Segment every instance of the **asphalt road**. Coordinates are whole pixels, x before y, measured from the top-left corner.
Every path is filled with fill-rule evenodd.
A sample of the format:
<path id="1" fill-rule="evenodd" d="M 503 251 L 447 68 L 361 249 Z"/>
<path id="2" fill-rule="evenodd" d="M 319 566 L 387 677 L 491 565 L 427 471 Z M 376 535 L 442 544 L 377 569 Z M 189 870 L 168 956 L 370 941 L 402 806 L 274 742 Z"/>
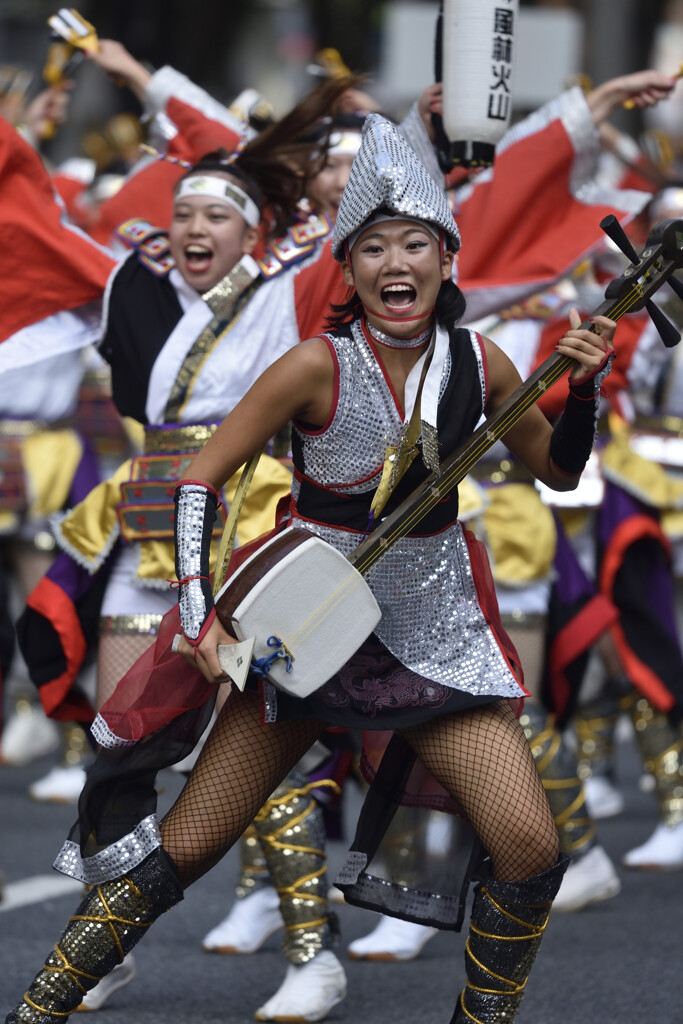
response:
<path id="1" fill-rule="evenodd" d="M 620 870 L 623 889 L 618 897 L 575 914 L 553 914 L 518 1020 L 522 1024 L 681 1024 L 683 1020 L 683 874 L 645 874 Z M 169 1024 L 247 1024 L 254 1011 L 277 987 L 286 969 L 275 935 L 258 954 L 239 958 L 204 954 L 199 946 L 203 935 L 228 912 L 236 873 L 236 857 L 233 853 L 188 891 L 184 902 L 157 922 L 135 951 L 139 976 L 96 1015 L 97 1024 Z M 61 883 L 49 867 L 75 814 L 72 807 L 33 804 L 25 795 L 26 786 L 52 766 L 46 757 L 25 768 L 0 767 L 0 869 L 4 875 L 8 899 L 0 907 L 0 1021 L 15 1004 L 40 966 L 80 897 L 75 891 L 38 895 L 38 884 L 21 887 L 18 883 L 41 876 Z M 429 943 L 418 960 L 402 964 L 351 962 L 344 956 L 347 943 L 374 927 L 374 916 L 346 905 L 339 909 L 343 940 L 339 956 L 346 965 L 349 995 L 327 1018 L 331 1022 L 447 1024 L 464 979 L 463 936 L 442 933 Z M 623 852 L 644 840 L 655 825 L 653 798 L 637 790 L 638 764 L 630 744 L 621 744 L 618 775 L 626 797 L 625 814 L 600 824 L 600 841 L 617 864 Z M 167 771 L 160 778 L 162 811 L 173 801 L 183 779 Z M 37 902 L 13 907 L 10 895 L 27 887 Z M 345 850 L 340 842 L 330 844 L 331 872 L 340 864 Z M 354 796 L 349 816 L 358 808 Z"/>

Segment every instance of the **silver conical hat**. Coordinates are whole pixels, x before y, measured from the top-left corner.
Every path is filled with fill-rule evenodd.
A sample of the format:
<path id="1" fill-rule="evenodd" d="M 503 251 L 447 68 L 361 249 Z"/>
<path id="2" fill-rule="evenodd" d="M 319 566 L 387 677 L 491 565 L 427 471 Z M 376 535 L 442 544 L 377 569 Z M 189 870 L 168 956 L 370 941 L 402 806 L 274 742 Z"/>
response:
<path id="1" fill-rule="evenodd" d="M 445 232 L 453 249 L 457 251 L 460 247 L 460 236 L 446 197 L 392 122 L 377 114 L 371 114 L 365 120 L 362 131 L 362 142 L 351 168 L 350 175 L 342 196 L 335 225 L 332 246 L 333 257 L 341 262 L 344 258 L 344 242 L 361 227 L 372 214 L 381 209 L 429 222 Z"/>

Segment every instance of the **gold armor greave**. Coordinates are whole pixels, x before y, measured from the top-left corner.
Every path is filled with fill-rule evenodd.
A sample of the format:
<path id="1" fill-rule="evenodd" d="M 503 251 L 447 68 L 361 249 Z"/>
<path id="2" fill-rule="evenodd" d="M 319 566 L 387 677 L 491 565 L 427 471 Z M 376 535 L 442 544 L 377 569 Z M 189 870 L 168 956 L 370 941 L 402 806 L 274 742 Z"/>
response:
<path id="1" fill-rule="evenodd" d="M 254 821 L 254 828 L 261 842 L 270 878 L 280 897 L 280 907 L 285 926 L 284 952 L 292 964 L 301 965 L 313 959 L 321 950 L 331 948 L 335 943 L 337 933 L 335 917 L 329 911 L 327 896 L 327 867 L 325 849 L 325 832 L 322 812 L 311 792 L 322 782 L 308 783 L 301 772 L 291 772 L 258 813 Z M 326 780 L 322 784 L 334 786 L 333 782 Z"/>
<path id="2" fill-rule="evenodd" d="M 161 848 L 157 848 L 143 862 L 121 877 L 95 885 L 89 890 L 21 1002 L 6 1018 L 6 1024 L 61 1024 L 81 1002 L 84 995 L 112 970 L 137 943 L 149 926 L 163 913 L 182 899 L 183 891 L 171 860 Z"/>
<path id="3" fill-rule="evenodd" d="M 618 720 L 624 709 L 624 697 L 606 694 L 578 706 L 574 720 L 574 725 L 578 744 L 577 755 L 579 776 L 583 780 L 593 776 L 605 776 L 609 777 L 613 776 L 615 747 L 614 736 Z"/>
<path id="4" fill-rule="evenodd" d="M 254 892 L 271 884 L 268 868 L 263 850 L 262 843 L 257 830 L 252 823 L 244 832 L 239 842 L 240 868 L 240 874 L 236 889 L 237 898 L 242 899 Z"/>
<path id="5" fill-rule="evenodd" d="M 510 1024 L 514 1019 L 523 996 L 526 983 L 550 915 L 550 909 L 569 861 L 561 854 L 558 863 L 540 874 L 521 881 L 505 882 L 491 880 L 476 886 L 465 956 L 467 980 L 450 1024 Z"/>
<path id="6" fill-rule="evenodd" d="M 561 851 L 569 856 L 588 852 L 595 841 L 595 828 L 593 820 L 586 807 L 582 783 L 578 775 L 576 759 L 560 733 L 555 727 L 553 716 L 548 714 L 539 706 L 527 700 L 520 721 L 534 758 L 559 834 Z"/>
<path id="7" fill-rule="evenodd" d="M 670 828 L 683 822 L 683 734 L 680 726 L 673 725 L 665 714 L 655 710 L 646 698 L 634 694 L 630 709 L 637 743 L 645 770 L 651 773 L 655 780 L 655 790 L 658 803 L 660 820 Z"/>

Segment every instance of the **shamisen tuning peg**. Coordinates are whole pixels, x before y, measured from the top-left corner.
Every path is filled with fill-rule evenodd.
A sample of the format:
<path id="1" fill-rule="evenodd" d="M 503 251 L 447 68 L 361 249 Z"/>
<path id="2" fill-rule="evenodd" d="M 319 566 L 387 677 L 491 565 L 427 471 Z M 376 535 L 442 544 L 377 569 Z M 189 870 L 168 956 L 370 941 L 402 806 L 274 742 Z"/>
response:
<path id="1" fill-rule="evenodd" d="M 74 8 L 60 8 L 57 14 L 48 18 L 48 24 L 52 31 L 72 47 L 92 52 L 97 52 L 99 45 L 96 31 L 93 25 L 84 18 Z"/>

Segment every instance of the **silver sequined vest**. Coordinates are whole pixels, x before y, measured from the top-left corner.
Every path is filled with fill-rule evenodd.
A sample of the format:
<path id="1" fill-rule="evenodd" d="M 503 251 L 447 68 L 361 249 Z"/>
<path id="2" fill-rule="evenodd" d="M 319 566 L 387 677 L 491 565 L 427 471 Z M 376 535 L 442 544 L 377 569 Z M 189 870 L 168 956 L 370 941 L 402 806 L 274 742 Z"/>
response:
<path id="1" fill-rule="evenodd" d="M 446 525 L 431 530 L 420 523 L 420 534 L 403 537 L 372 569 L 366 578 L 382 610 L 382 619 L 374 632 L 388 648 L 407 668 L 444 685 L 482 695 L 520 696 L 523 692 L 509 668 L 481 610 L 467 542 L 461 524 L 450 514 Z M 293 429 L 295 524 L 309 529 L 347 555 L 361 542 L 371 499 L 378 482 L 386 446 L 397 442 L 402 423 L 395 399 L 358 321 L 327 336 L 338 362 L 338 397 L 330 421 L 321 430 L 309 431 L 296 424 Z M 448 453 L 473 431 L 485 403 L 484 361 L 476 333 L 459 329 L 452 334 L 450 356 L 444 366 L 438 414 L 439 440 Z M 425 477 L 428 472 L 418 457 L 413 464 L 414 475 Z"/>

